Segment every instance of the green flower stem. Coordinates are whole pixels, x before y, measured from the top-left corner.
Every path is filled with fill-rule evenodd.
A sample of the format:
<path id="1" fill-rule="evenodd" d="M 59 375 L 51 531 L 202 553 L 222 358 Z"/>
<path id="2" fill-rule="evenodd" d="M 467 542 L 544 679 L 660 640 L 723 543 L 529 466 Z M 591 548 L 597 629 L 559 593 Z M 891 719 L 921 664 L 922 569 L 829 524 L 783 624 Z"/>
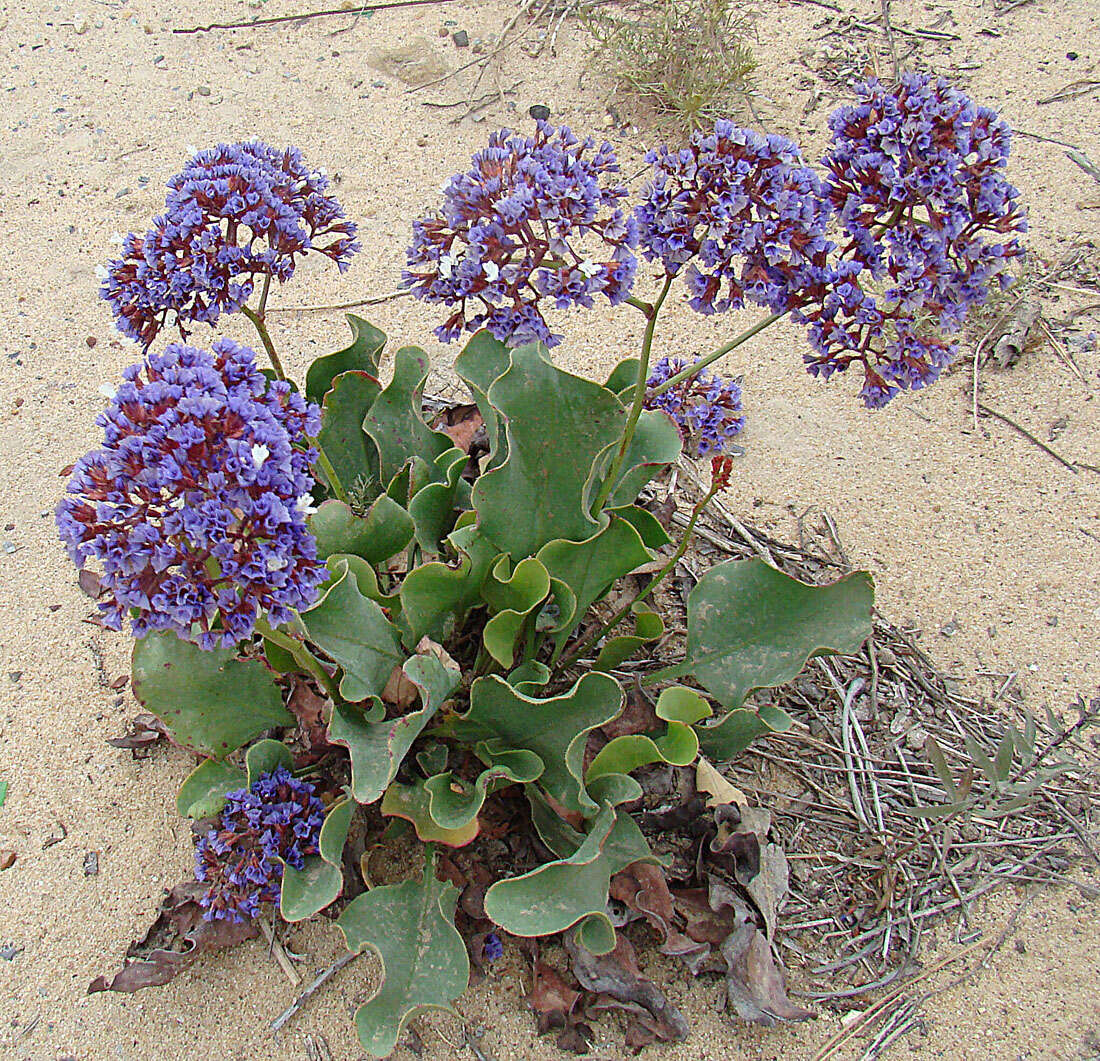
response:
<path id="1" fill-rule="evenodd" d="M 350 506 L 348 496 L 333 465 L 318 440 L 314 439 L 313 442 L 317 451 L 317 463 L 323 472 L 332 492 L 337 499 Z"/>
<path id="2" fill-rule="evenodd" d="M 262 310 L 263 302 L 267 293 L 267 283 L 261 299 L 261 311 L 255 311 L 246 305 L 241 305 L 241 310 L 244 314 L 254 325 L 259 335 L 277 378 L 284 381 L 286 377 L 281 363 L 266 325 Z"/>
<path id="3" fill-rule="evenodd" d="M 241 306 L 242 312 L 254 325 L 270 360 L 274 371 L 279 380 L 285 381 L 286 377 L 265 320 L 265 309 L 271 282 L 271 275 L 267 274 L 265 278 L 258 307 L 255 311 L 246 305 Z M 323 471 L 332 492 L 339 500 L 347 504 L 348 497 L 336 471 L 320 443 L 315 438 L 314 443 L 318 454 L 317 463 Z"/>
<path id="4" fill-rule="evenodd" d="M 594 511 L 597 515 L 606 504 L 625 459 L 644 405 L 649 364 L 657 317 L 675 278 L 668 274 L 655 302 L 646 309 L 647 323 L 643 337 L 638 375 L 633 402 L 618 451 L 613 461 L 594 507 Z"/>
<path id="5" fill-rule="evenodd" d="M 764 318 L 729 342 L 649 391 L 651 397 L 662 394 L 681 382 L 691 378 L 715 361 L 779 320 L 789 311 L 782 313 L 773 313 Z"/>
<path id="6" fill-rule="evenodd" d="M 613 614 L 611 618 L 597 628 L 568 652 L 558 666 L 555 676 L 568 667 L 592 645 L 600 638 L 610 633 L 626 616 L 634 606 L 649 597 L 670 573 L 685 553 L 690 542 L 698 519 L 705 507 L 719 491 L 721 487 L 715 483 L 707 493 L 695 506 L 680 542 L 675 552 L 644 589 Z"/>
<path id="7" fill-rule="evenodd" d="M 331 698 L 335 701 L 339 698 L 338 688 L 333 678 L 319 661 L 302 642 L 272 627 L 266 620 L 261 618 L 256 622 L 256 630 L 265 638 L 290 653 L 299 666 L 318 680 Z"/>

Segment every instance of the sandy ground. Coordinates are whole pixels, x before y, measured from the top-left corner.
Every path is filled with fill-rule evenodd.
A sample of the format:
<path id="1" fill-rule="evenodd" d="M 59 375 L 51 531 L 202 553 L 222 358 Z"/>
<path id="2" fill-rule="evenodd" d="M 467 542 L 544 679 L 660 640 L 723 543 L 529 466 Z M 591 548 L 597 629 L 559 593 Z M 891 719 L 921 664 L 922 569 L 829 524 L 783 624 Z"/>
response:
<path id="1" fill-rule="evenodd" d="M 62 486 L 57 471 L 96 443 L 97 388 L 136 358 L 96 298 L 94 268 L 112 253 L 111 233 L 145 226 L 189 145 L 256 136 L 300 145 L 308 159 L 340 175 L 339 195 L 361 226 L 365 251 L 342 281 L 333 269 L 306 268 L 275 304 L 285 307 L 348 300 L 393 290 L 411 220 L 494 127 L 516 119 L 502 102 L 484 112 L 485 121 L 448 124 L 457 111 L 423 105 L 464 99 L 466 80 L 413 93 L 378 65 L 379 54 L 411 45 L 451 68 L 470 58 L 437 32 L 446 17 L 475 36 L 497 31 L 516 9 L 505 3 L 458 3 L 230 33 L 171 35 L 171 24 L 247 18 L 255 12 L 234 0 L 180 4 L 89 2 L 0 6 L 0 115 L 3 125 L 0 218 L 8 251 L 0 260 L 0 458 L 4 472 L 0 566 L 0 776 L 11 784 L 0 818 L 0 844 L 18 857 L 0 876 L 0 943 L 18 951 L 0 960 L 0 1057 L 93 1059 L 306 1057 L 305 1035 L 325 1036 L 337 1061 L 360 1057 L 346 1015 L 374 984 L 371 958 L 345 969 L 274 1042 L 265 1026 L 296 994 L 259 943 L 203 963 L 168 987 L 132 996 L 84 996 L 89 980 L 116 967 L 128 941 L 142 933 L 163 890 L 188 871 L 192 844 L 170 801 L 190 762 L 164 749 L 142 762 L 106 745 L 137 708 L 108 685 L 126 671 L 127 640 L 81 623 L 89 610 L 54 534 L 52 510 Z M 812 505 L 832 513 L 852 560 L 873 570 L 883 611 L 921 626 L 925 647 L 974 691 L 988 695 L 1002 683 L 977 672 L 1015 673 L 1028 705 L 1060 707 L 1100 685 L 1100 474 L 1070 472 L 999 422 L 971 423 L 963 373 L 871 417 L 854 400 L 854 379 L 820 385 L 801 372 L 799 335 L 782 329 L 737 350 L 725 368 L 744 374 L 750 425 L 732 501 L 779 534 L 795 535 L 795 518 Z M 1100 1056 L 1098 911 L 1072 890 L 1044 892 L 1018 918 L 1015 937 L 977 978 L 927 1002 L 923 1025 L 893 1049 L 920 1057 L 1074 1058 Z M 900 50 L 957 79 L 1020 128 L 1069 142 L 1100 161 L 1100 112 L 1096 94 L 1043 106 L 1036 103 L 1069 82 L 1097 75 L 1100 11 L 1091 0 L 1036 0 L 1006 14 L 972 1 L 892 5 L 895 24 L 956 33 L 947 43 L 898 35 Z M 1046 440 L 1051 425 L 1066 420 L 1055 445 L 1070 458 L 1100 466 L 1097 352 L 1078 352 L 1087 387 L 1046 346 L 1008 373 L 985 373 L 983 400 Z M 817 6 L 768 4 L 760 24 L 762 112 L 770 127 L 820 147 L 826 113 L 843 97 L 802 63 L 829 11 Z M 1100 242 L 1100 187 L 1053 144 L 1019 137 L 1012 169 L 1031 209 L 1033 249 L 1056 260 L 1078 239 Z M 604 84 L 582 73 L 582 49 L 567 25 L 552 60 L 510 55 L 499 81 L 523 116 L 531 103 L 548 103 L 557 119 L 613 137 L 631 173 L 643 147 L 640 134 L 608 129 Z M 772 1030 L 732 1026 L 714 1012 L 718 989 L 668 969 L 669 992 L 696 1027 L 690 1043 L 662 1052 L 679 1059 L 809 1057 L 842 1025 L 832 1009 L 805 1026 Z M 459 1003 L 496 1059 L 555 1057 L 523 1008 L 523 964 L 512 953 L 495 979 Z M 628 353 L 640 330 L 601 313 L 566 323 L 562 360 L 594 373 Z M 294 369 L 345 338 L 339 313 L 279 314 L 275 333 Z M 671 354 L 692 355 L 715 346 L 738 323 L 674 312 L 658 339 Z M 367 311 L 395 340 L 423 342 L 444 368 L 453 352 L 428 341 L 432 314 L 401 300 Z M 339 953 L 338 933 L 323 923 L 294 933 L 307 979 Z M 430 1056 L 464 1056 L 455 1020 L 439 1016 L 420 1023 Z M 980 912 L 980 927 L 996 934 L 1021 898 L 1003 892 Z M 1062 290 L 1046 311 L 1056 318 L 1091 299 Z M 619 1031 L 607 1021 L 596 1056 L 621 1057 Z M 957 947 L 944 924 L 929 964 Z M 98 876 L 84 875 L 85 853 L 98 852 Z M 262 14 L 281 14 L 299 5 L 270 0 Z M 864 18 L 879 10 L 871 3 L 850 8 Z"/>

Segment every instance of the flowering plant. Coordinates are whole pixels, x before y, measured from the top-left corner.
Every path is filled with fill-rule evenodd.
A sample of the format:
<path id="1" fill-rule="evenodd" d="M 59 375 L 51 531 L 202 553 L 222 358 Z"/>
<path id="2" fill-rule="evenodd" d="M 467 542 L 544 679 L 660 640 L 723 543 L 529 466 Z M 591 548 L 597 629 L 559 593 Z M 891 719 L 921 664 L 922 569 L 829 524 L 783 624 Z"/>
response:
<path id="1" fill-rule="evenodd" d="M 481 962 L 498 959 L 508 938 L 556 935 L 591 959 L 621 950 L 608 894 L 661 863 L 635 813 L 648 766 L 730 759 L 791 719 L 749 694 L 793 678 L 811 654 L 856 652 L 870 631 L 872 581 L 860 571 L 827 586 L 804 585 L 758 560 L 719 563 L 702 574 L 687 599 L 686 637 L 675 652 L 665 635 L 658 591 L 685 551 L 701 509 L 729 482 L 731 441 L 744 426 L 741 386 L 706 370 L 718 358 L 786 313 L 808 327 L 810 372 L 823 377 L 861 363 L 864 401 L 873 407 L 934 380 L 953 355 L 945 338 L 1019 254 L 1023 217 L 1005 175 L 1007 127 L 944 83 L 910 75 L 894 90 L 871 82 L 835 117 L 822 175 L 805 165 L 794 143 L 718 123 L 683 147 L 650 152 L 651 173 L 632 209 L 612 150 L 541 122 L 530 138 L 502 131 L 444 188 L 442 209 L 415 223 L 404 283 L 415 297 L 450 307 L 439 338 L 472 334 L 453 366 L 473 398 L 456 423 L 424 411 L 428 357 L 414 346 L 397 349 L 383 384 L 384 334 L 352 316 L 353 343 L 310 364 L 300 390 L 287 381 L 264 315 L 272 280 L 289 280 L 298 255 L 317 251 L 344 267 L 357 249 L 354 226 L 298 152 L 248 142 L 197 153 L 170 186 L 165 212 L 108 267 L 102 288 L 123 332 L 146 346 L 98 421 L 105 443 L 76 464 L 57 522 L 75 563 L 99 565 L 102 623 L 133 628 L 133 691 L 175 742 L 201 757 L 177 797 L 180 812 L 199 821 L 195 876 L 202 923 L 233 925 L 236 940 L 269 903 L 289 922 L 331 910 L 352 951 L 373 947 L 384 960 L 386 983 L 355 1017 L 364 1050 L 388 1056 L 408 1018 L 423 1007 L 449 1006 L 468 982 L 468 952 L 456 924 L 456 852 L 523 824 L 507 863 L 488 864 L 457 915 Z M 550 311 L 589 306 L 600 296 L 645 315 L 641 352 L 595 382 L 554 365 Z M 709 315 L 755 302 L 769 316 L 695 364 L 651 356 L 660 309 L 681 278 L 693 309 Z M 344 866 L 386 822 L 403 823 L 429 849 L 423 879 L 363 889 Z M 711 482 L 678 544 L 642 497 L 680 456 L 711 459 Z M 262 372 L 251 349 L 218 339 L 210 352 L 177 341 L 152 351 L 162 328 L 188 329 L 238 310 L 254 323 L 273 370 Z M 165 979 L 135 959 L 107 986 L 125 991 Z M 667 952 L 689 954 L 691 940 L 662 920 Z M 656 298 L 640 298 L 634 281 L 655 270 Z M 648 659 L 628 691 L 624 663 L 642 654 Z M 753 939 L 760 921 L 747 914 L 739 938 Z M 665 1038 L 687 1029 L 665 1019 Z"/>

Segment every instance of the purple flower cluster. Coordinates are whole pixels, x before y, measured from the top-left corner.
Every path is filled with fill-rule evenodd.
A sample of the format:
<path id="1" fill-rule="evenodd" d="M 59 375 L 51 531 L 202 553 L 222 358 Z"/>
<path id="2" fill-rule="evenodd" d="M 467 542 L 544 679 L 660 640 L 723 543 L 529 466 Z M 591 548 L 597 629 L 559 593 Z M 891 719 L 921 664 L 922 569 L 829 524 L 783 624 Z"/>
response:
<path id="1" fill-rule="evenodd" d="M 818 176 L 803 164 L 796 144 L 778 135 L 761 136 L 720 119 L 712 132 L 695 131 L 688 146 L 676 152 L 664 147 L 646 154 L 654 172 L 634 213 L 639 229 L 639 243 L 646 260 L 659 260 L 670 277 L 683 269 L 692 308 L 709 315 L 741 307 L 748 300 L 782 313 L 801 300 L 819 295 L 827 278 L 827 256 L 832 246 L 825 235 L 829 212 Z"/>
<path id="2" fill-rule="evenodd" d="M 872 80 L 861 86 L 857 103 L 839 109 L 830 117 L 831 147 L 825 157 L 828 197 L 850 242 L 840 248 L 828 294 L 821 301 L 805 300 L 796 316 L 807 323 L 814 353 L 806 356 L 809 371 L 825 377 L 859 360 L 865 367 L 864 402 L 879 408 L 901 389 L 921 387 L 935 381 L 954 355 L 955 347 L 926 333 L 957 330 L 971 307 L 986 300 L 991 284 L 1005 285 L 1007 265 L 1025 252 L 1017 236 L 1027 228 L 1016 190 L 1004 176 L 1011 136 L 1009 126 L 990 109 L 977 106 L 945 81 L 908 73 L 894 90 Z"/>
<path id="3" fill-rule="evenodd" d="M 490 932 L 485 935 L 483 943 L 482 955 L 485 961 L 491 963 L 500 959 L 503 955 L 503 943 L 498 934 L 494 932 Z"/>
<path id="4" fill-rule="evenodd" d="M 743 429 L 745 421 L 742 415 L 742 391 L 738 382 L 721 378 L 703 369 L 694 376 L 684 380 L 658 395 L 646 395 L 645 408 L 663 410 L 669 414 L 679 427 L 685 446 L 690 446 L 693 455 L 700 458 L 725 451 L 730 440 Z M 656 363 L 647 381 L 648 388 L 654 388 L 666 382 L 687 367 L 681 359 L 664 357 Z"/>
<path id="5" fill-rule="evenodd" d="M 312 603 L 326 575 L 305 522 L 313 484 L 308 467 L 317 454 L 305 442 L 319 431 L 319 411 L 282 382 L 271 382 L 256 368 L 254 351 L 225 339 L 215 342 L 212 354 L 177 342 L 130 369 L 97 424 L 104 429 L 104 445 L 76 463 L 65 496 L 57 507 L 57 526 L 73 561 L 80 567 L 93 558 L 102 565 L 100 608 L 104 625 L 119 630 L 129 609 L 134 637 L 166 629 L 207 649 L 235 644 L 251 633 L 262 611 L 277 625 Z"/>
<path id="6" fill-rule="evenodd" d="M 175 321 L 184 337 L 191 322 L 214 323 L 221 314 L 237 311 L 251 297 L 257 277 L 272 277 L 285 282 L 294 272 L 297 256 L 313 250 L 334 260 L 342 272 L 359 246 L 355 240 L 356 226 L 345 218 L 339 202 L 326 192 L 328 177 L 306 166 L 296 147 L 280 151 L 257 140 L 196 152 L 181 173 L 169 180 L 165 209 L 145 235 L 130 234 L 124 239 L 122 257 L 109 263 L 100 293 L 111 304 L 120 331 L 148 347 L 164 324 Z"/>
<path id="7" fill-rule="evenodd" d="M 546 298 L 557 308 L 593 305 L 593 295 L 602 294 L 616 305 L 629 295 L 637 263 L 630 249 L 636 240 L 635 223 L 619 204 L 627 189 L 605 180 L 620 171 L 611 145 L 577 140 L 566 126 L 558 129 L 541 120 L 533 137 L 523 138 L 506 129 L 492 135 L 487 147 L 473 155 L 471 169 L 452 178 L 443 188 L 443 212 L 415 223 L 402 283 L 419 299 L 455 307 L 453 314 L 435 332 L 445 342 L 485 325 L 495 337 L 515 347 L 536 340 L 553 346 L 562 338 L 551 332 L 539 305 Z"/>
<path id="8" fill-rule="evenodd" d="M 197 844 L 195 854 L 195 879 L 210 886 L 199 901 L 207 921 L 224 920 L 239 923 L 258 917 L 262 903 L 279 901 L 284 864 L 302 870 L 306 856 L 316 854 L 325 811 L 312 783 L 294 778 L 282 765 L 272 772 L 261 776 L 250 788 L 229 792 L 219 827 L 211 829 Z"/>

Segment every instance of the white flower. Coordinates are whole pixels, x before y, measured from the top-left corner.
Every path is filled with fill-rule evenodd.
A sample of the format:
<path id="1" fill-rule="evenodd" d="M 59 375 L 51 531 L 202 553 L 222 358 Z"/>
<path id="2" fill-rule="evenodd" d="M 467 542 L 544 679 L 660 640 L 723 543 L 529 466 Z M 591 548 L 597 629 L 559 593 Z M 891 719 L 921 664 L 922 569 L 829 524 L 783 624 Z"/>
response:
<path id="1" fill-rule="evenodd" d="M 265 444 L 253 444 L 251 448 L 251 453 L 254 464 L 257 470 L 259 469 L 270 455 L 270 450 Z"/>
<path id="2" fill-rule="evenodd" d="M 295 506 L 302 517 L 308 517 L 318 511 L 317 507 L 312 504 L 312 496 L 308 494 L 304 494 L 296 499 Z"/>
<path id="3" fill-rule="evenodd" d="M 578 269 L 586 278 L 591 278 L 602 271 L 602 266 L 598 265 L 591 261 L 586 259 L 579 264 Z"/>
<path id="4" fill-rule="evenodd" d="M 268 571 L 272 572 L 281 570 L 288 566 L 289 561 L 285 557 L 279 556 L 272 556 L 267 559 L 266 564 Z"/>
<path id="5" fill-rule="evenodd" d="M 98 387 L 98 393 L 109 400 L 114 399 L 118 389 L 110 383 L 104 382 Z"/>
<path id="6" fill-rule="evenodd" d="M 184 496 L 178 495 L 169 502 L 169 507 L 176 509 L 181 509 L 185 507 L 186 503 Z"/>
<path id="7" fill-rule="evenodd" d="M 444 278 L 448 279 L 452 277 L 454 261 L 449 255 L 443 254 L 439 260 L 439 275 Z"/>
<path id="8" fill-rule="evenodd" d="M 482 269 L 485 276 L 488 281 L 493 282 L 497 280 L 499 276 L 499 268 L 495 262 L 487 261 L 482 264 Z"/>

